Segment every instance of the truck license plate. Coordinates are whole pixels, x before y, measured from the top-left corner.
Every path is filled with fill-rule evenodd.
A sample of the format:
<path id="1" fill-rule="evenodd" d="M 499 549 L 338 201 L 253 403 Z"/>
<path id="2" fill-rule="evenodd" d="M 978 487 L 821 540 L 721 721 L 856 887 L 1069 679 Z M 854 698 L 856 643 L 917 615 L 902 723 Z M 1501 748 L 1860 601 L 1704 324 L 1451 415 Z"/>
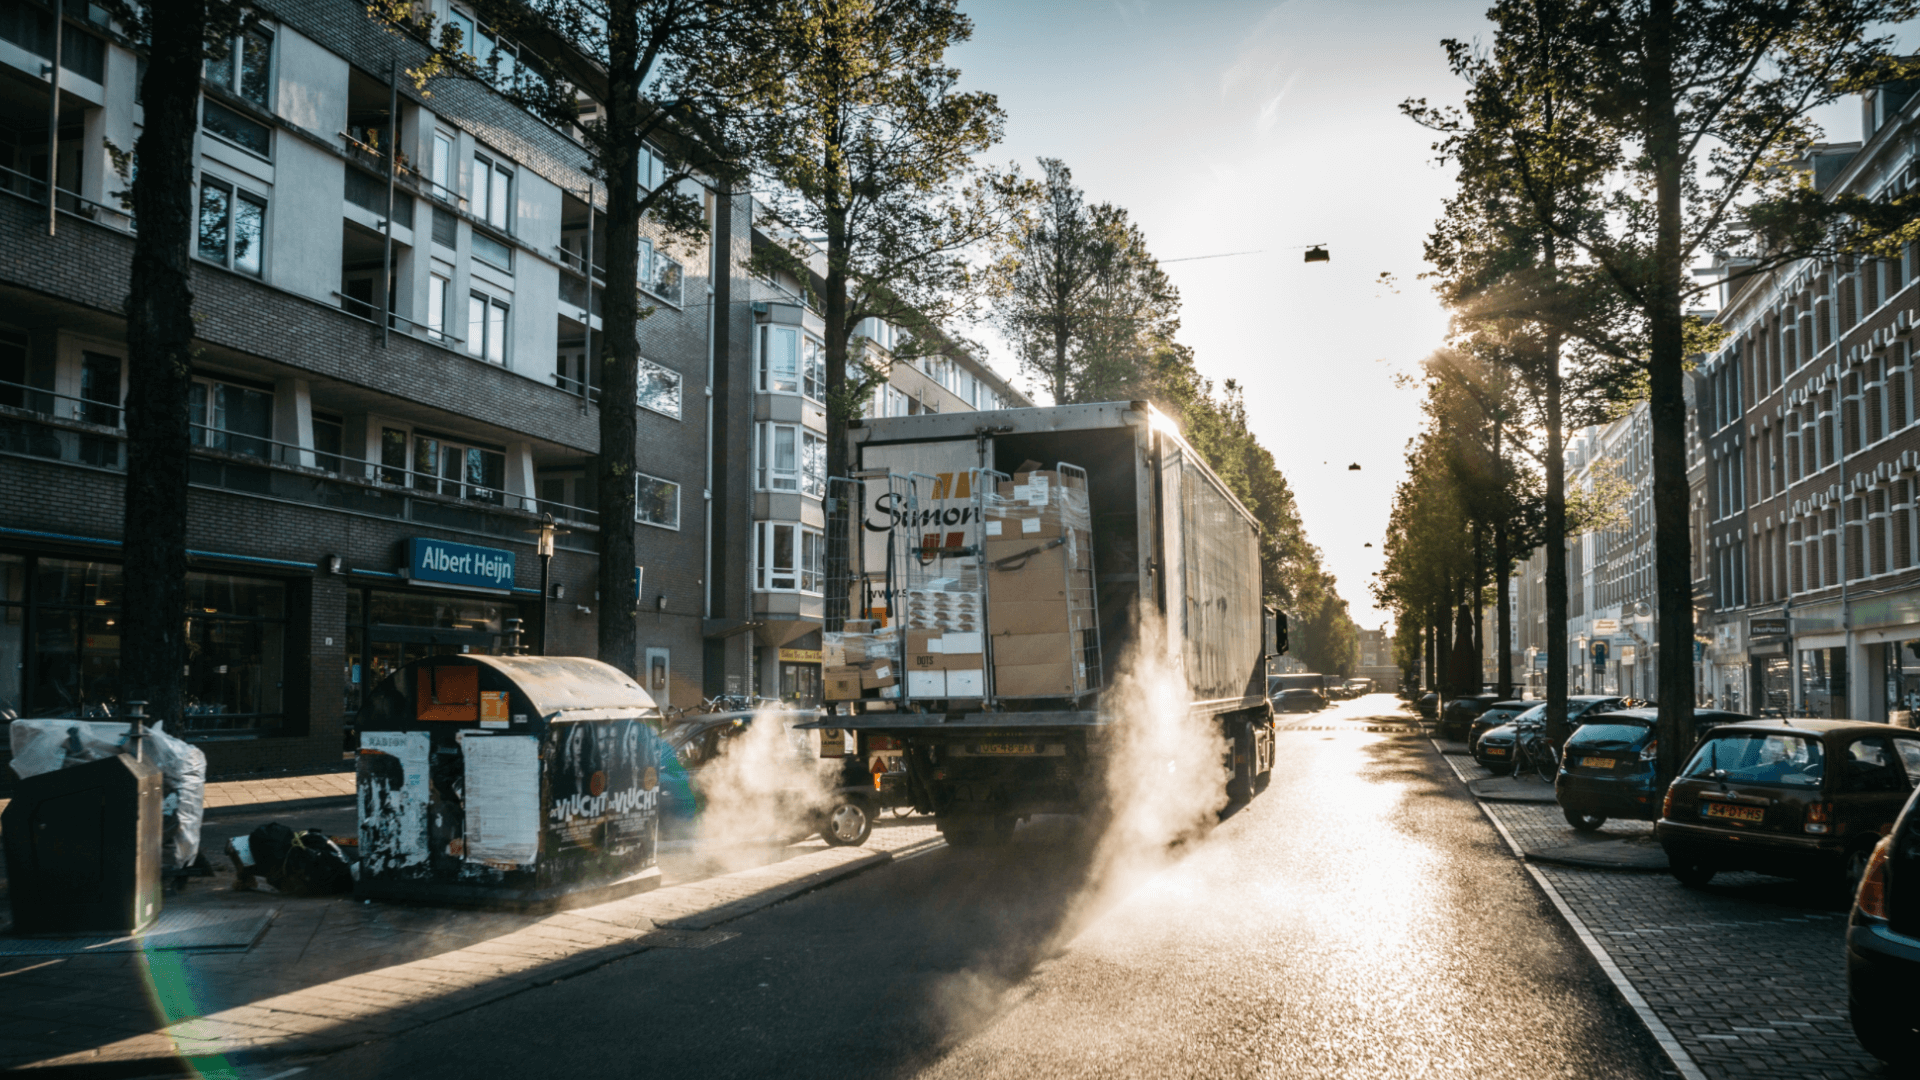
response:
<path id="1" fill-rule="evenodd" d="M 1031 755 L 1036 752 L 1034 744 L 1016 743 L 988 743 L 975 746 L 975 753 L 983 755 Z"/>

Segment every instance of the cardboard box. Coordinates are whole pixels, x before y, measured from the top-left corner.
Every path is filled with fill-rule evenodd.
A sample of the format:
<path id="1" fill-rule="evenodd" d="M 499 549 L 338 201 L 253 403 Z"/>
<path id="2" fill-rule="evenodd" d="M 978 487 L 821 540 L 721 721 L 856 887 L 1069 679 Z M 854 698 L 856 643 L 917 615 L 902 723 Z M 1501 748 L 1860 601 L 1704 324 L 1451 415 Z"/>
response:
<path id="1" fill-rule="evenodd" d="M 896 685 L 896 671 L 890 663 L 881 663 L 862 670 L 860 681 L 863 689 L 874 689 Z"/>
<path id="2" fill-rule="evenodd" d="M 1077 678 L 1078 665 L 1068 663 L 1034 665 L 994 665 L 994 689 L 998 697 L 1056 697 L 1071 696 L 1084 689 L 1083 680 Z"/>
<path id="3" fill-rule="evenodd" d="M 951 669 L 946 672 L 947 691 L 949 698 L 980 698 L 985 696 L 985 673 L 983 668 Z"/>
<path id="4" fill-rule="evenodd" d="M 906 689 L 908 696 L 915 698 L 942 698 L 947 697 L 946 670 L 908 670 L 907 675 Z"/>
<path id="5" fill-rule="evenodd" d="M 826 700 L 831 701 L 858 700 L 862 695 L 859 672 L 850 670 L 843 670 L 838 672 L 830 672 L 824 676 L 824 695 Z"/>
<path id="6" fill-rule="evenodd" d="M 994 635 L 992 641 L 995 666 L 1024 666 L 1069 663 L 1080 659 L 1076 646 L 1081 634 L 1066 632 Z"/>
<path id="7" fill-rule="evenodd" d="M 990 609 L 988 619 L 989 630 L 996 636 L 1003 634 L 1037 634 L 1062 633 L 1093 628 L 1093 613 L 1086 609 L 1070 609 L 1064 599 L 995 602 Z"/>

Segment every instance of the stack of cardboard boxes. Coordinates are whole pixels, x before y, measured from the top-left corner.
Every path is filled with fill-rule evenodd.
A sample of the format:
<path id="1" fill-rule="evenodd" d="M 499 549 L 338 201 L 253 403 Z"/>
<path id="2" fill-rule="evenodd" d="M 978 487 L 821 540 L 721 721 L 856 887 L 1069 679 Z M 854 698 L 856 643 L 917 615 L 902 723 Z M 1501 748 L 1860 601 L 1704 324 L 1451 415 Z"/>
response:
<path id="1" fill-rule="evenodd" d="M 984 629 L 983 599 L 977 569 L 970 566 L 953 575 L 929 579 L 905 591 L 907 695 L 911 698 L 930 699 L 981 698 L 985 696 Z"/>
<path id="2" fill-rule="evenodd" d="M 987 624 L 990 628 L 995 695 L 1002 698 L 1076 696 L 1094 689 L 1087 663 L 1089 636 L 1096 629 L 1089 501 L 1081 478 L 1035 467 L 1016 474 L 1011 482 L 1002 482 L 986 515 L 984 563 L 988 574 Z"/>
<path id="3" fill-rule="evenodd" d="M 823 634 L 823 661 L 824 698 L 829 701 L 857 700 L 866 697 L 893 699 L 899 696 L 900 674 L 897 669 L 898 635 L 870 620 L 846 620 L 844 632 Z"/>

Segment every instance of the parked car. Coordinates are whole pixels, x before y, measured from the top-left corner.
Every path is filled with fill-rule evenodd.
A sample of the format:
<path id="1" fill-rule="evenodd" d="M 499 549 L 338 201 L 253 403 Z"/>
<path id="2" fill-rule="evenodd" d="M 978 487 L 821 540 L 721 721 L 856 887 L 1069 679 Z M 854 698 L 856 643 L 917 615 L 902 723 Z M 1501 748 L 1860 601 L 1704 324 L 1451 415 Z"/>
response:
<path id="1" fill-rule="evenodd" d="M 1373 679 L 1361 677 L 1347 680 L 1344 686 L 1346 697 L 1353 698 L 1366 695 L 1373 692 Z"/>
<path id="2" fill-rule="evenodd" d="M 1481 693 L 1448 699 L 1443 708 L 1439 720 L 1438 735 L 1442 738 L 1458 740 L 1464 738 L 1473 719 L 1500 700 L 1499 696 L 1491 693 Z"/>
<path id="3" fill-rule="evenodd" d="M 1496 772 L 1501 772 L 1509 769 L 1515 738 L 1513 721 L 1484 730 L 1470 745 L 1473 757 L 1479 764 Z M 1625 706 L 1634 700 L 1602 695 L 1581 695 L 1568 698 L 1568 723 L 1577 730 L 1585 716 L 1597 709 L 1602 711 Z M 1513 719 L 1543 720 L 1545 715 L 1545 702 L 1539 702 L 1535 708 Z"/>
<path id="4" fill-rule="evenodd" d="M 1325 708 L 1329 704 L 1319 691 L 1305 688 L 1285 689 L 1274 695 L 1272 701 L 1275 712 L 1316 712 Z"/>
<path id="5" fill-rule="evenodd" d="M 1717 728 L 1700 745 L 1667 791 L 1655 834 L 1668 855 L 1672 875 L 1689 887 L 1705 886 L 1719 870 L 1751 870 L 1855 887 L 1866 870 L 1876 838 L 1889 832 L 1920 775 L 1920 732 L 1907 728 L 1845 720 L 1789 719 L 1745 722 Z"/>
<path id="6" fill-rule="evenodd" d="M 1493 703 L 1472 720 L 1465 735 L 1466 746 L 1471 751 L 1478 736 L 1493 727 L 1507 723 L 1540 706 L 1541 702 L 1530 700 L 1508 700 Z"/>
<path id="7" fill-rule="evenodd" d="M 773 793 L 776 816 L 789 822 L 795 839 L 817 833 L 831 846 L 859 846 L 867 840 L 879 808 L 870 778 L 856 784 L 843 779 L 845 761 L 819 759 L 809 732 L 795 730 L 797 725 L 818 720 L 823 714 L 815 709 L 779 713 L 725 712 L 692 715 L 666 726 L 659 735 L 671 757 L 664 753 L 660 779 L 660 807 L 663 826 L 685 828 L 706 809 L 706 797 L 700 790 L 699 777 L 718 763 L 734 741 L 747 734 L 754 722 L 764 723 L 776 717 L 787 726 L 786 744 L 794 756 L 790 787 Z M 807 770 L 818 773 L 819 783 L 808 783 Z"/>
<path id="8" fill-rule="evenodd" d="M 1920 983 L 1920 808 L 1920 793 L 1910 797 L 1891 833 L 1878 842 L 1867 864 L 1852 907 L 1846 939 L 1846 976 L 1849 1011 L 1856 1038 L 1868 1052 L 1891 1065 L 1908 1066 L 1920 1057 L 1920 1015 L 1912 1006 L 1912 989 Z"/>
<path id="9" fill-rule="evenodd" d="M 1439 695 L 1435 692 L 1429 692 L 1417 698 L 1415 704 L 1416 709 L 1423 718 L 1429 721 L 1435 720 L 1439 702 Z"/>
<path id="10" fill-rule="evenodd" d="M 1641 707 L 1590 711 L 1564 745 L 1555 786 L 1557 799 L 1569 824 L 1579 831 L 1596 831 L 1610 818 L 1651 821 L 1659 817 L 1660 802 L 1656 784 L 1657 709 Z M 1714 727 L 1753 719 L 1745 714 L 1696 708 L 1690 749 Z"/>

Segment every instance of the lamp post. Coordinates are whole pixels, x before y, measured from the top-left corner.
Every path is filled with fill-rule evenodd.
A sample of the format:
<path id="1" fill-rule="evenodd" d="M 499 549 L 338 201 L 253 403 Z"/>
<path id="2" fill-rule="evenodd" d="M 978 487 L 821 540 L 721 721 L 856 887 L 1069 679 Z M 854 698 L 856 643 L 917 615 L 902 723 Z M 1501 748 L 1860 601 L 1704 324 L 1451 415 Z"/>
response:
<path id="1" fill-rule="evenodd" d="M 543 656 L 548 654 L 549 599 L 552 593 L 550 571 L 555 548 L 556 529 L 553 515 L 548 511 L 542 514 L 538 537 L 538 554 L 541 561 L 541 585 L 542 607 L 539 631 L 539 653 Z"/>

